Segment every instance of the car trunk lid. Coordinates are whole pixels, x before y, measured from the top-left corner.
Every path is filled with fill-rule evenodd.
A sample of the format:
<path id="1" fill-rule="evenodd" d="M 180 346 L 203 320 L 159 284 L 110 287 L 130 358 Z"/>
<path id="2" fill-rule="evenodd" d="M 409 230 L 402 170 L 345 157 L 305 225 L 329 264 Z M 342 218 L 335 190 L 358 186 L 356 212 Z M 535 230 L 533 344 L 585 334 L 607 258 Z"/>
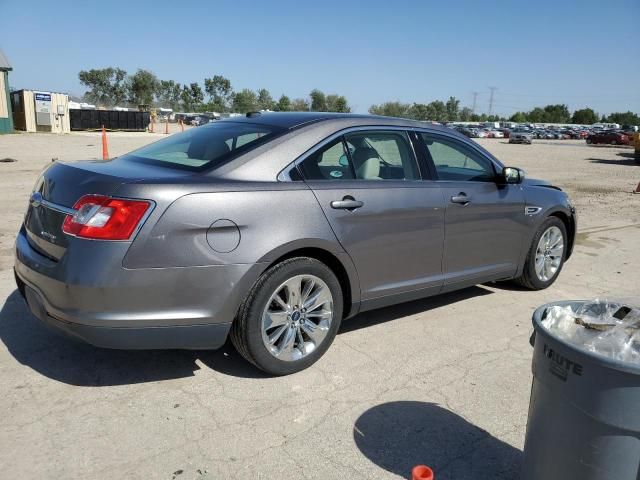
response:
<path id="1" fill-rule="evenodd" d="M 54 260 L 59 260 L 64 254 L 71 238 L 61 230 L 67 214 L 71 213 L 74 205 L 82 196 L 90 194 L 109 196 L 115 196 L 119 188 L 122 184 L 150 178 L 162 178 L 189 175 L 189 172 L 177 172 L 176 170 L 124 161 L 110 160 L 112 161 L 86 161 L 71 163 L 56 162 L 44 171 L 38 179 L 30 200 L 24 223 L 31 246 L 42 254 Z"/>

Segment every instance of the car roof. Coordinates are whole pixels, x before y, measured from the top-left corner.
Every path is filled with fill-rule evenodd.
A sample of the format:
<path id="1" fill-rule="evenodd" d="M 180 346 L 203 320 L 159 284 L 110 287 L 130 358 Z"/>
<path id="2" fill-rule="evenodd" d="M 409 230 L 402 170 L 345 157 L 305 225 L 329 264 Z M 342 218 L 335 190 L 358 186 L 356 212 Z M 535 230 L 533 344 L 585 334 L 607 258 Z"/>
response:
<path id="1" fill-rule="evenodd" d="M 351 120 L 352 125 L 373 126 L 383 126 L 387 125 L 411 127 L 444 129 L 451 130 L 446 127 L 441 125 L 436 125 L 426 122 L 393 117 L 361 114 L 322 112 L 251 112 L 245 115 L 231 117 L 219 120 L 223 122 L 242 122 L 274 126 L 286 129 L 294 129 L 312 123 Z"/>

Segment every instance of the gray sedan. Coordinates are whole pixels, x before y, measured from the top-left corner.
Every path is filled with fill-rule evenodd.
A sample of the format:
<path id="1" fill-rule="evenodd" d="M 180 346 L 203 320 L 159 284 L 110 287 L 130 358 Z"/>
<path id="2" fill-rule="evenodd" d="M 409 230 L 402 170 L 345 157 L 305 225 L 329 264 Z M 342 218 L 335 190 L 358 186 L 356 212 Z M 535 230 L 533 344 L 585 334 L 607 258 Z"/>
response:
<path id="1" fill-rule="evenodd" d="M 343 320 L 364 311 L 464 288 L 479 283 L 511 279 L 530 289 L 544 289 L 553 283 L 571 254 L 576 230 L 576 213 L 565 193 L 544 181 L 524 178 L 522 170 L 506 167 L 483 148 L 451 129 L 400 119 L 359 115 L 311 113 L 249 113 L 177 134 L 110 161 L 55 162 L 38 177 L 16 244 L 16 281 L 32 312 L 41 320 L 77 338 L 101 347 L 132 349 L 180 348 L 189 349 L 216 349 L 230 336 L 239 353 L 258 367 L 277 376 L 309 367 L 327 351 Z"/>

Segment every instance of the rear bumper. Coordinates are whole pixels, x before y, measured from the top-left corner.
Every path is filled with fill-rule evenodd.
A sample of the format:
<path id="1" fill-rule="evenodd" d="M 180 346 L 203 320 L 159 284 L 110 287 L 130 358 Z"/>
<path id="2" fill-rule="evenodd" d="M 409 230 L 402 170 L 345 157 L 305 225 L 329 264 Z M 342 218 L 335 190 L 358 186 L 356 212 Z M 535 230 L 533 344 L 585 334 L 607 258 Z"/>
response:
<path id="1" fill-rule="evenodd" d="M 110 252 L 114 255 L 93 255 L 79 247 L 72 252 L 79 258 L 73 258 L 70 248 L 59 263 L 45 257 L 32 248 L 23 229 L 17 237 L 15 267 L 16 281 L 33 314 L 43 322 L 72 336 L 99 347 L 129 349 L 216 349 L 224 344 L 238 307 L 263 269 L 262 264 L 230 265 L 152 269 L 126 269 L 121 266 L 122 252 Z M 113 249 L 126 247 L 114 244 Z"/>
<path id="2" fill-rule="evenodd" d="M 97 327 L 60 320 L 50 315 L 47 311 L 41 295 L 28 285 L 22 284 L 20 278 L 16 275 L 17 282 L 32 313 L 46 325 L 71 337 L 98 347 L 116 349 L 136 350 L 147 349 L 213 349 L 221 347 L 226 342 L 231 323 L 150 327 Z"/>

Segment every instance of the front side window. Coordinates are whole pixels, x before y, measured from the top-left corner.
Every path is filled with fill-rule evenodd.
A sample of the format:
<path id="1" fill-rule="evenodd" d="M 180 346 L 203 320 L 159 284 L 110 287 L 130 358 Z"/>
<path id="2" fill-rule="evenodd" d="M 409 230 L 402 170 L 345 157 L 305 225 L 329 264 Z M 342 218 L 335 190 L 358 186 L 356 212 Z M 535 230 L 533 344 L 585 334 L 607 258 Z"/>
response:
<path id="1" fill-rule="evenodd" d="M 207 168 L 215 168 L 237 153 L 244 153 L 264 143 L 282 131 L 279 127 L 247 123 L 222 121 L 191 129 L 141 148 L 129 154 L 125 158 L 130 161 L 153 164 L 174 168 L 193 170 L 199 170 Z"/>
<path id="2" fill-rule="evenodd" d="M 494 181 L 496 176 L 494 168 L 491 162 L 469 148 L 457 141 L 424 133 L 420 133 L 426 146 L 427 153 L 435 165 L 439 180 L 454 181 Z"/>

